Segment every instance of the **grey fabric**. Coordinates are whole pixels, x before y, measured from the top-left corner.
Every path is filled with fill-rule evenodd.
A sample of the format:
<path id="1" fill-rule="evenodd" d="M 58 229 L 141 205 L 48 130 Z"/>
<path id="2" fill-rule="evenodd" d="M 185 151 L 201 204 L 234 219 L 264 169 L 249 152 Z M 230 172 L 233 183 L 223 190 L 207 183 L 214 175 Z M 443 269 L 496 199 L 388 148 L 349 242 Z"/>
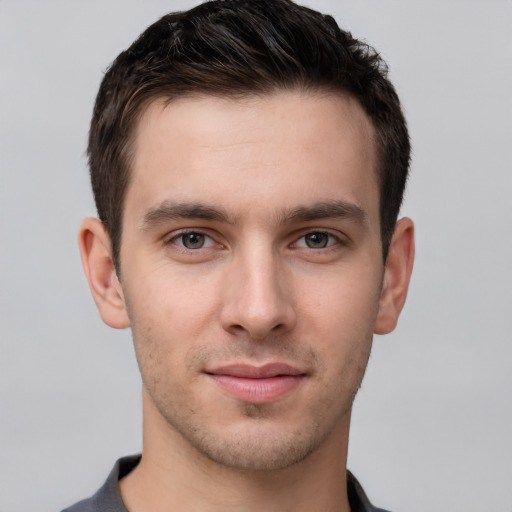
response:
<path id="1" fill-rule="evenodd" d="M 90 498 L 81 501 L 61 512 L 128 512 L 121 499 L 118 486 L 119 480 L 125 476 L 136 467 L 140 460 L 140 454 L 122 458 L 117 461 L 103 486 Z"/>
<path id="2" fill-rule="evenodd" d="M 102 487 L 90 498 L 83 500 L 61 512 L 128 512 L 121 499 L 118 484 L 119 480 L 125 476 L 136 467 L 140 460 L 140 455 L 136 455 L 119 459 Z M 347 483 L 348 497 L 351 509 L 351 512 L 388 512 L 382 509 L 375 508 L 370 502 L 363 489 L 355 477 L 349 471 L 347 474 Z"/>
<path id="3" fill-rule="evenodd" d="M 348 498 L 351 510 L 351 512 L 388 512 L 390 511 L 374 507 L 370 502 L 361 485 L 351 472 L 347 470 L 347 488 Z"/>

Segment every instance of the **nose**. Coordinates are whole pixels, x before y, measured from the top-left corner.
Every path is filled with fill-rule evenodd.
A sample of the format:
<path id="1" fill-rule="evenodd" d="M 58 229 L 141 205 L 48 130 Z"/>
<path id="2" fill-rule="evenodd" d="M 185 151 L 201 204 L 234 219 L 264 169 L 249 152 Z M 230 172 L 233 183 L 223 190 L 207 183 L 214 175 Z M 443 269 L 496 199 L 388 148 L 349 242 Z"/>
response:
<path id="1" fill-rule="evenodd" d="M 259 250 L 236 258 L 230 267 L 226 281 L 223 285 L 224 291 L 224 298 L 221 314 L 221 320 L 223 328 L 232 334 L 245 334 L 254 340 L 262 340 L 271 335 L 290 331 L 296 325 L 296 313 L 293 302 L 293 289 L 289 273 L 279 262 L 279 258 L 273 255 L 271 251 L 263 251 Z"/>

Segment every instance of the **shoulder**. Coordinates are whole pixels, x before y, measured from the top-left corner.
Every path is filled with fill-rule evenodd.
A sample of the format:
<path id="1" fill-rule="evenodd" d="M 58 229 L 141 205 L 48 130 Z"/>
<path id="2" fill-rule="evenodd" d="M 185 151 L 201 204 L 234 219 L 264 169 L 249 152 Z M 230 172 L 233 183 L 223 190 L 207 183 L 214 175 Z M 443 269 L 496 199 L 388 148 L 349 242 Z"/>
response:
<path id="1" fill-rule="evenodd" d="M 347 489 L 349 502 L 352 512 L 389 512 L 389 511 L 373 506 L 360 483 L 350 471 L 347 471 Z"/>
<path id="2" fill-rule="evenodd" d="M 80 501 L 62 511 L 63 512 L 127 512 L 122 502 L 119 492 L 118 484 L 120 479 L 127 475 L 140 461 L 140 455 L 122 458 L 118 460 L 104 484 L 92 497 Z"/>
<path id="3" fill-rule="evenodd" d="M 94 504 L 93 497 L 91 498 L 82 500 L 79 502 L 63 510 L 62 512 L 98 512 L 98 508 Z"/>

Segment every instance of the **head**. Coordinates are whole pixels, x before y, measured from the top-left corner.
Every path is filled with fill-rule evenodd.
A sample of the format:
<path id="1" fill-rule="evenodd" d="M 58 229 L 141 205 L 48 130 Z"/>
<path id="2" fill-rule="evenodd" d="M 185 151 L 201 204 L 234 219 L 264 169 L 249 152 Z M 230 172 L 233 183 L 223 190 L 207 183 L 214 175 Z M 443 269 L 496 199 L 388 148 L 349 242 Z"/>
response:
<path id="1" fill-rule="evenodd" d="M 413 259 L 412 223 L 407 219 L 396 222 L 409 162 L 409 140 L 397 97 L 377 53 L 338 28 L 333 19 L 284 0 L 211 1 L 187 12 L 164 16 L 117 58 L 103 80 L 95 108 L 89 143 L 91 175 L 100 218 L 83 222 L 80 238 L 84 267 L 104 322 L 115 328 L 131 327 L 144 386 L 144 452 L 164 453 L 166 443 L 154 448 L 164 438 L 193 459 L 198 453 L 226 467 L 257 470 L 284 469 L 308 458 L 311 453 L 342 453 L 347 440 L 351 404 L 366 368 L 374 332 L 385 334 L 393 329 L 405 300 Z"/>
<path id="2" fill-rule="evenodd" d="M 378 155 L 376 171 L 379 183 L 379 202 L 382 255 L 385 260 L 401 204 L 409 167 L 410 147 L 406 125 L 394 87 L 388 79 L 386 65 L 372 48 L 338 27 L 333 18 L 286 0 L 227 0 L 206 2 L 189 11 L 166 15 L 147 29 L 129 48 L 118 56 L 104 77 L 96 101 L 90 132 L 88 150 L 91 178 L 98 214 L 110 236 L 114 263 L 119 275 L 124 201 L 130 178 L 137 124 L 149 104 L 158 99 L 170 102 L 183 96 L 204 95 L 232 98 L 263 95 L 282 90 L 329 92 L 349 95 L 358 101 L 373 125 L 374 144 Z"/>

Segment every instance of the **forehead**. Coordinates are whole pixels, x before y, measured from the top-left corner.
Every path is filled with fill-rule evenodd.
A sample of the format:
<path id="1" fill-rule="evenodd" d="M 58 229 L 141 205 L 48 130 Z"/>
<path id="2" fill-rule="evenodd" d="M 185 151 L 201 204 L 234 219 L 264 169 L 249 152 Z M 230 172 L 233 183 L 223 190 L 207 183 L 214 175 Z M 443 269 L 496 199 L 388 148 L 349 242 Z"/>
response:
<path id="1" fill-rule="evenodd" d="M 238 99 L 208 96 L 183 97 L 167 103 L 163 100 L 156 100 L 149 105 L 141 117 L 136 131 L 132 172 L 125 205 L 126 209 L 143 205 L 152 206 L 167 200 L 223 203 L 226 209 L 265 203 L 270 207 L 293 208 L 310 200 L 348 200 L 363 207 L 378 210 L 378 190 L 374 131 L 370 121 L 357 100 L 347 95 L 282 91 L 262 96 L 250 96 Z"/>

